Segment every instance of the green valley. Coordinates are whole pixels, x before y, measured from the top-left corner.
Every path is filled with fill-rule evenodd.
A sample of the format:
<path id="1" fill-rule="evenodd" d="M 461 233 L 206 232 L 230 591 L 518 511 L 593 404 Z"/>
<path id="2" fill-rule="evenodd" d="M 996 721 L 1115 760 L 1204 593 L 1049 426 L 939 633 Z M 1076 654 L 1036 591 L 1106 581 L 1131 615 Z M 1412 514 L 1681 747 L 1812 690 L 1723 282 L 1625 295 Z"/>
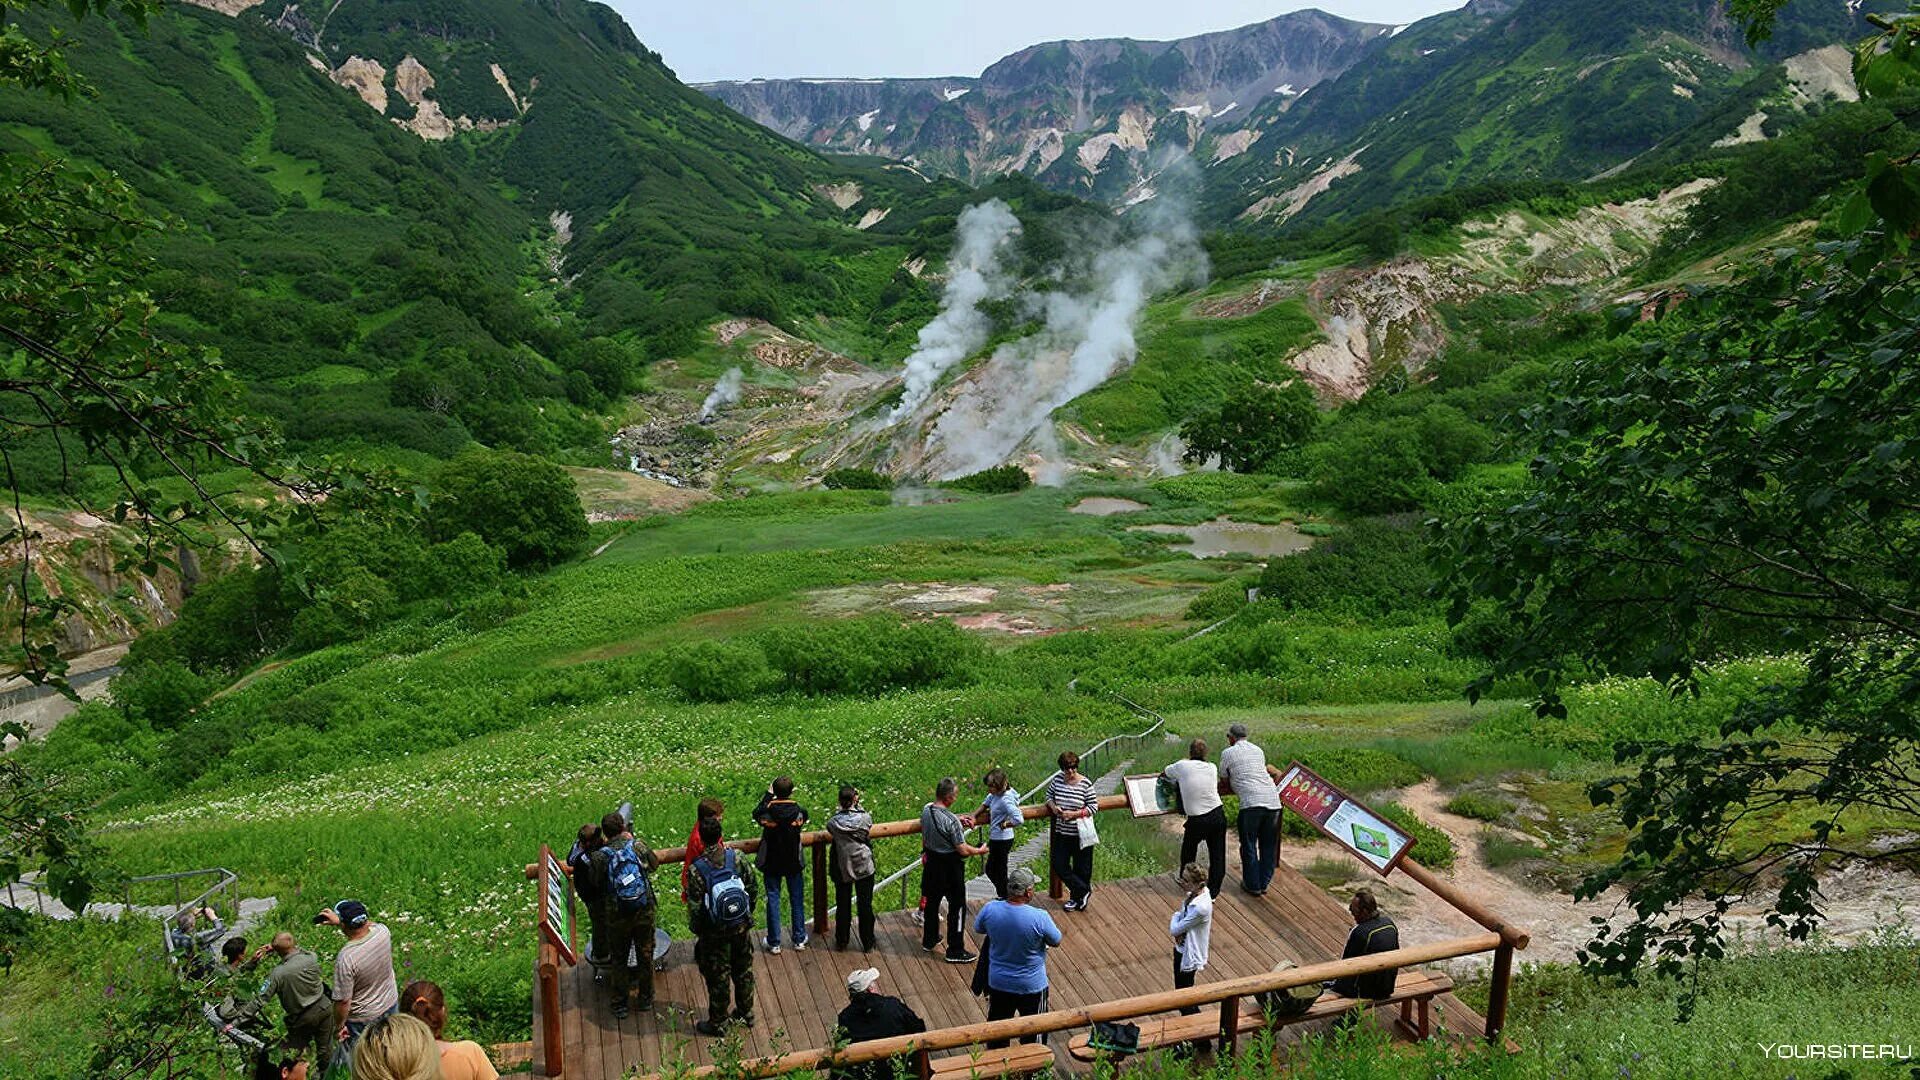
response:
<path id="1" fill-rule="evenodd" d="M 1415 864 L 1381 874 L 1292 808 L 1279 817 L 1289 885 L 1337 908 L 1368 892 L 1409 949 L 1494 934 L 1420 964 L 1440 1013 L 1441 1038 L 1393 1027 L 1391 1012 L 1253 1031 L 1230 1050 L 1147 1052 L 1127 1072 L 1177 1079 L 1295 1076 L 1783 1077 L 1905 1075 L 1920 1011 L 1920 16 L 1774 0 L 1680 4 L 1480 0 L 1405 25 L 1360 24 L 1313 11 L 1167 42 L 1103 38 L 1035 45 L 974 79 L 770 79 L 689 86 L 620 11 L 586 0 L 0 7 L 0 456 L 12 507 L 0 560 L 0 1076 L 133 1078 L 251 1075 L 251 1039 L 286 1033 L 278 1004 L 224 1029 L 253 969 L 238 975 L 158 945 L 192 889 L 167 875 L 212 869 L 237 875 L 208 902 L 252 948 L 280 931 L 335 971 L 341 943 L 312 913 L 345 897 L 392 931 L 396 984 L 431 979 L 446 998 L 444 1037 L 544 1075 L 534 886 L 526 877 L 543 844 L 558 851 L 623 802 L 635 835 L 656 849 L 677 848 L 704 797 L 722 801 L 728 841 L 759 840 L 750 808 L 788 775 L 820 828 L 843 784 L 881 821 L 913 820 L 944 777 L 960 811 L 984 800 L 989 769 L 1023 794 L 1051 777 L 1061 752 L 1103 746 L 1089 776 L 1149 776 L 1243 724 L 1275 767 L 1297 761 L 1412 838 Z M 763 975 L 761 1020 L 719 1039 L 688 1028 L 702 1003 L 664 993 L 615 1012 L 585 967 L 567 976 L 570 1022 L 613 1033 L 565 1074 L 587 1080 L 648 1073 L 617 1032 L 655 1038 L 663 1075 L 760 1076 L 750 1048 L 809 1051 L 795 1012 L 840 1006 L 803 966 L 853 963 L 748 944 Z M 1100 815 L 1101 919 L 1134 915 L 1181 867 L 1182 818 Z M 883 934 L 910 925 L 923 841 L 888 829 L 873 843 Z M 1232 852 L 1204 987 L 1264 973 L 1225 951 L 1265 898 Z M 1277 887 L 1272 901 L 1302 967 L 1330 963 L 1349 925 Z M 903 997 L 939 998 L 941 966 L 890 938 L 871 960 Z M 676 979 L 696 925 L 664 866 L 651 877 Z M 1168 990 L 1105 984 L 1123 965 L 1055 970 L 1075 1002 Z M 1158 925 L 1106 924 L 1039 897 L 1071 933 L 1120 925 L 1114 956 Z M 1051 867 L 1039 821 L 1020 835 L 1015 862 Z M 1059 1075 L 1110 1075 L 1072 1063 L 1062 1021 Z M 764 33 L 715 9 L 713 34 Z"/>

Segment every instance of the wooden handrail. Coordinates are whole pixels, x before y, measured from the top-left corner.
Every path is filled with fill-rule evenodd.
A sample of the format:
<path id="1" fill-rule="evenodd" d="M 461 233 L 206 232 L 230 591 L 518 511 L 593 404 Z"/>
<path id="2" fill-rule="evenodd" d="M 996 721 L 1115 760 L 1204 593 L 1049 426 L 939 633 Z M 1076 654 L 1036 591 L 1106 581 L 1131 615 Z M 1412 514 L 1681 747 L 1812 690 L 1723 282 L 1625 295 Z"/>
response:
<path id="1" fill-rule="evenodd" d="M 729 1073 L 744 1078 L 758 1078 L 880 1061 L 906 1054 L 946 1051 L 993 1041 L 1016 1039 L 1233 1000 L 1252 995 L 1501 949 L 1504 941 L 1498 934 L 1490 933 L 1349 959 L 1323 962 L 1278 972 L 1200 985 L 1183 990 L 1163 991 L 1076 1008 L 935 1030 L 926 1033 L 854 1043 L 837 1051 L 831 1048 L 795 1052 L 775 1057 L 741 1060 Z M 715 1066 L 704 1066 L 673 1076 L 700 1077 L 716 1074 Z M 656 1074 L 647 1080 L 666 1080 L 665 1074 Z"/>
<path id="2" fill-rule="evenodd" d="M 1462 892 L 1451 883 L 1440 878 L 1427 868 L 1408 857 L 1398 862 L 1398 869 L 1468 917 L 1501 937 L 1504 944 L 1514 949 L 1523 950 L 1530 944 L 1530 934 L 1525 930 L 1505 920 Z"/>

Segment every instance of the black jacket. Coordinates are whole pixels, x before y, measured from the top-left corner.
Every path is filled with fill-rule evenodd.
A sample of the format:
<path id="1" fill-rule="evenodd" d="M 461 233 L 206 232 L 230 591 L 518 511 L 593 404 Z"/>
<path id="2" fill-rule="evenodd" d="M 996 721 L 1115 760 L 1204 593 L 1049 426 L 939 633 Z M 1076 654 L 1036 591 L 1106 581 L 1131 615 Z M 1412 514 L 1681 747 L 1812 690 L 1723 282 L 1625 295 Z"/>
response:
<path id="1" fill-rule="evenodd" d="M 850 1043 L 920 1033 L 927 1030 L 924 1021 L 900 999 L 868 991 L 852 996 L 849 1005 L 839 1013 L 838 1026 L 842 1036 Z M 890 1080 L 895 1075 L 894 1062 L 905 1059 L 901 1058 L 850 1066 L 834 1070 L 833 1076 L 842 1080 Z"/>
<path id="2" fill-rule="evenodd" d="M 768 877 L 783 878 L 802 872 L 804 866 L 801 841 L 804 828 L 809 820 L 807 812 L 791 799 L 774 799 L 770 793 L 765 795 L 753 812 L 753 820 L 762 827 L 762 840 L 756 854 L 755 865 Z"/>
<path id="3" fill-rule="evenodd" d="M 1342 955 L 1343 959 L 1376 954 L 1396 950 L 1400 947 L 1397 927 L 1386 914 L 1377 914 L 1372 918 L 1356 925 L 1350 933 Z M 1392 995 L 1397 975 L 1397 968 L 1336 981 L 1336 991 L 1351 996 L 1369 999 L 1387 998 Z"/>

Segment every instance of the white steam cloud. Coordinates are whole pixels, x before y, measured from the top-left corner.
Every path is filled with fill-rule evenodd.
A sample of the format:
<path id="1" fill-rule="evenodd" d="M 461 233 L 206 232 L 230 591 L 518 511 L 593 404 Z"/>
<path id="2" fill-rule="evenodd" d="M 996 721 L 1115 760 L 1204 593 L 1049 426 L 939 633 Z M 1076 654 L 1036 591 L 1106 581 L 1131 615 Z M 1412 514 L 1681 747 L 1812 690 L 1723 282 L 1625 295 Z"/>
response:
<path id="1" fill-rule="evenodd" d="M 699 415 L 702 420 L 711 418 L 718 409 L 736 404 L 740 401 L 742 396 L 743 372 L 739 367 L 733 367 L 723 374 L 703 403 Z"/>
<path id="2" fill-rule="evenodd" d="M 883 426 L 895 425 L 926 402 L 941 377 L 983 344 L 991 332 L 991 321 L 978 307 L 983 302 L 1006 292 L 1008 284 L 999 260 L 1007 241 L 1020 230 L 1019 222 L 1005 202 L 995 199 L 966 208 L 958 217 L 956 235 L 938 315 L 919 332 L 916 349 L 905 361 L 903 397 L 882 421 Z"/>
<path id="3" fill-rule="evenodd" d="M 1054 291 L 1037 298 L 1046 322 L 1041 331 L 1001 346 L 975 373 L 933 427 L 928 440 L 930 472 L 942 478 L 962 476 L 999 464 L 1049 425 L 1053 411 L 1092 390 L 1132 363 L 1138 352 L 1133 332 L 1143 307 L 1153 294 L 1177 284 L 1204 278 L 1205 257 L 1190 221 L 1171 207 L 1148 206 L 1140 217 L 1138 233 L 1126 243 L 1086 252 L 1088 286 L 1078 291 Z M 1044 455 L 1052 444 L 1044 439 L 1035 444 Z"/>

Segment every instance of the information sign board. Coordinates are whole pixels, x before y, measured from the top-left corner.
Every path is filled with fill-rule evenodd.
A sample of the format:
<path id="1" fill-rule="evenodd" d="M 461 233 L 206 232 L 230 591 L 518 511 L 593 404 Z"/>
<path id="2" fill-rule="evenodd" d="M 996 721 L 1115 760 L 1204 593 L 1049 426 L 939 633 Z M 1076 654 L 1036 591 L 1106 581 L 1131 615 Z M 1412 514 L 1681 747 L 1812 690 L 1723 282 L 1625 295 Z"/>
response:
<path id="1" fill-rule="evenodd" d="M 1414 842 L 1412 837 L 1296 761 L 1291 763 L 1279 782 L 1282 806 L 1304 817 L 1330 839 L 1346 848 L 1381 874 L 1388 874 Z"/>
<path id="2" fill-rule="evenodd" d="M 576 964 L 579 960 L 574 948 L 574 922 L 572 902 L 573 893 L 565 869 L 547 845 L 543 844 L 540 849 L 538 884 L 540 908 L 540 922 L 542 933 L 557 949 L 569 965 Z"/>

